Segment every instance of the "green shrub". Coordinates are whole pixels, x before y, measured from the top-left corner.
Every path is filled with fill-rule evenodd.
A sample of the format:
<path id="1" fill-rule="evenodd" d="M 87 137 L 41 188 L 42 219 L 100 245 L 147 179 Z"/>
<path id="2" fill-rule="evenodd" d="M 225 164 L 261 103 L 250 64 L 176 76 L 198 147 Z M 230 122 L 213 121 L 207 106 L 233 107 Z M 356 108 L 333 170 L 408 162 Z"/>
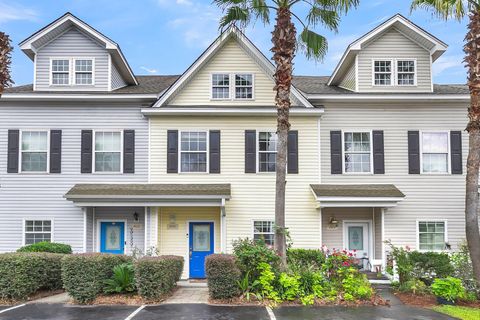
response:
<path id="1" fill-rule="evenodd" d="M 474 275 L 473 268 L 467 244 L 464 241 L 459 247 L 459 251 L 452 254 L 450 258 L 453 269 L 453 273 L 452 276 L 461 279 L 462 283 L 467 291 L 472 294 L 476 295 L 480 298 L 480 287 L 478 287 Z"/>
<path id="2" fill-rule="evenodd" d="M 401 284 L 398 285 L 398 290 L 402 292 L 411 292 L 414 294 L 423 294 L 428 293 L 428 287 L 422 280 L 416 279 L 411 279 Z"/>
<path id="3" fill-rule="evenodd" d="M 7 253 L 5 254 L 0 254 L 0 299 L 15 299 L 13 300 L 25 299 L 30 295 L 41 289 L 52 290 L 62 288 L 61 273 L 61 260 L 64 255 L 49 253 Z"/>
<path id="4" fill-rule="evenodd" d="M 112 278 L 105 280 L 105 287 L 104 289 L 105 293 L 127 293 L 136 291 L 134 276 L 134 268 L 132 263 L 124 263 L 119 265 L 118 265 L 113 268 L 113 274 Z"/>
<path id="5" fill-rule="evenodd" d="M 351 267 L 346 273 L 342 281 L 342 286 L 344 299 L 348 301 L 355 301 L 356 299 L 365 300 L 369 299 L 373 294 L 373 290 L 366 276 L 358 271 L 359 270 Z"/>
<path id="6" fill-rule="evenodd" d="M 435 296 L 443 298 L 448 301 L 455 302 L 459 298 L 463 298 L 465 295 L 465 290 L 460 279 L 451 277 L 448 277 L 443 279 L 435 279 L 432 284 L 431 287 L 432 292 Z"/>
<path id="7" fill-rule="evenodd" d="M 233 242 L 233 253 L 237 259 L 237 264 L 243 276 L 244 276 L 249 272 L 250 279 L 252 282 L 259 277 L 258 265 L 261 263 L 266 263 L 272 266 L 273 270 L 277 270 L 280 259 L 274 250 L 266 246 L 266 244 L 262 241 L 251 240 L 247 238 L 248 239 L 240 239 Z"/>
<path id="8" fill-rule="evenodd" d="M 413 267 L 412 274 L 412 278 L 420 279 L 430 285 L 434 278 L 444 278 L 453 275 L 453 268 L 451 264 L 449 255 L 447 253 L 431 252 L 425 252 L 411 251 L 408 256 L 409 260 Z"/>
<path id="9" fill-rule="evenodd" d="M 22 247 L 17 250 L 17 252 L 44 252 L 55 253 L 68 254 L 72 254 L 72 249 L 70 245 L 59 243 L 55 243 L 44 241 Z"/>
<path id="10" fill-rule="evenodd" d="M 295 269 L 300 269 L 319 270 L 322 266 L 325 261 L 325 257 L 324 253 L 320 250 L 308 249 L 288 249 L 287 254 L 287 262 L 290 268 Z"/>
<path id="11" fill-rule="evenodd" d="M 106 286 L 105 281 L 113 276 L 115 267 L 124 263 L 130 262 L 131 258 L 123 255 L 119 255 L 96 253 L 89 253 L 85 254 L 76 254 L 64 256 L 62 260 L 62 277 L 64 288 L 73 299 L 80 303 L 87 303 L 95 299 L 100 293 L 104 292 Z"/>
<path id="12" fill-rule="evenodd" d="M 174 288 L 183 271 L 183 257 L 173 256 L 147 257 L 147 256 L 137 260 L 135 263 L 135 279 L 138 292 L 142 297 L 151 300 L 156 300 L 168 293 Z"/>
<path id="13" fill-rule="evenodd" d="M 214 254 L 207 256 L 205 264 L 210 298 L 216 299 L 228 299 L 239 295 L 239 285 L 241 273 L 237 265 L 235 256 L 226 254 Z M 241 282 L 246 281 L 248 284 L 248 279 Z M 246 276 L 248 278 L 248 272 Z"/>

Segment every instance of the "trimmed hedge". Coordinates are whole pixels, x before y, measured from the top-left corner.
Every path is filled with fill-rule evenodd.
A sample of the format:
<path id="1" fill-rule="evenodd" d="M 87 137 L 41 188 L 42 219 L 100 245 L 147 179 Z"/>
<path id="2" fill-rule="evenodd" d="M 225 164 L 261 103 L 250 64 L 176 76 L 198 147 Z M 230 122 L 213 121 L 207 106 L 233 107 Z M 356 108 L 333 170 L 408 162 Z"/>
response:
<path id="1" fill-rule="evenodd" d="M 135 262 L 135 279 L 139 295 L 148 300 L 155 300 L 160 298 L 165 294 L 171 291 L 176 286 L 176 282 L 180 279 L 183 269 L 184 260 L 183 257 L 177 256 L 160 256 L 158 257 L 143 257 Z"/>
<path id="2" fill-rule="evenodd" d="M 44 241 L 22 247 L 17 250 L 17 252 L 46 252 L 53 253 L 68 254 L 72 254 L 72 249 L 70 245 L 59 243 L 55 243 Z"/>
<path id="3" fill-rule="evenodd" d="M 311 268 L 312 266 L 316 269 L 320 269 L 324 263 L 326 259 L 325 254 L 321 250 L 315 249 L 288 249 L 287 254 L 287 261 L 289 265 L 293 265 L 299 268 Z"/>
<path id="4" fill-rule="evenodd" d="M 25 299 L 32 294 L 41 289 L 53 290 L 62 288 L 61 271 L 61 260 L 64 255 L 51 253 L 7 253 L 5 254 L 0 254 L 0 298 L 5 299 L 12 299 L 16 300 Z"/>
<path id="5" fill-rule="evenodd" d="M 213 254 L 206 257 L 206 269 L 209 292 L 210 297 L 214 299 L 228 299 L 239 295 L 238 282 L 240 280 L 241 272 L 236 263 L 236 258 L 234 255 L 222 254 Z"/>
<path id="6" fill-rule="evenodd" d="M 430 286 L 434 278 L 445 278 L 452 275 L 454 271 L 453 267 L 450 260 L 450 256 L 446 253 L 438 252 L 425 252 L 413 251 L 409 253 L 409 259 L 411 264 L 413 267 L 412 277 L 420 279 Z"/>
<path id="7" fill-rule="evenodd" d="M 113 275 L 113 268 L 118 265 L 132 261 L 130 257 L 123 255 L 119 255 L 96 253 L 89 253 L 85 254 L 76 254 L 64 256 L 61 262 L 62 268 L 62 274 L 63 286 L 70 296 L 80 303 L 87 303 L 95 299 L 98 295 L 104 291 L 105 285 L 105 280 L 110 279 Z"/>

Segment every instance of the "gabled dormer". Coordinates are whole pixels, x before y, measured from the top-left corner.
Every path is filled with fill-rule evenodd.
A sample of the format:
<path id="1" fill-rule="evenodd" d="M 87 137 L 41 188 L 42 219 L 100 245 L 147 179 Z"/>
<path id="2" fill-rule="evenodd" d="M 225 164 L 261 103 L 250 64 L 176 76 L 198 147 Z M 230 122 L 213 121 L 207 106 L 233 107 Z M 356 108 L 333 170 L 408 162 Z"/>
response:
<path id="1" fill-rule="evenodd" d="M 401 15 L 397 14 L 349 45 L 329 80 L 328 85 L 338 86 L 354 92 L 433 92 L 432 65 L 446 50 L 448 46 L 443 42 Z"/>
<path id="2" fill-rule="evenodd" d="M 138 85 L 137 81 L 118 44 L 113 41 L 70 13 L 69 12 L 35 33 L 19 44 L 23 52 L 34 61 L 34 82 L 33 87 L 35 91 L 111 91 L 129 85 Z"/>

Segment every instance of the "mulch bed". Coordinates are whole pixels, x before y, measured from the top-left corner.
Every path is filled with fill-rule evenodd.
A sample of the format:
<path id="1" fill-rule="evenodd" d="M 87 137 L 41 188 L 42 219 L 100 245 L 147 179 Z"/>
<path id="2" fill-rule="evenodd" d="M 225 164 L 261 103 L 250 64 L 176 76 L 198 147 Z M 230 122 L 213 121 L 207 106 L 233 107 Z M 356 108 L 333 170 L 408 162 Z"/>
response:
<path id="1" fill-rule="evenodd" d="M 436 296 L 429 294 L 415 294 L 411 293 L 395 292 L 394 294 L 405 304 L 415 306 L 429 308 L 437 305 Z M 458 306 L 472 307 L 476 308 L 480 308 L 480 301 L 459 301 L 455 304 Z"/>
<path id="2" fill-rule="evenodd" d="M 137 306 L 147 304 L 158 304 L 164 301 L 172 296 L 178 289 L 176 286 L 171 292 L 162 296 L 158 299 L 154 300 L 148 300 L 143 298 L 137 294 L 120 294 L 102 295 L 98 296 L 95 300 L 90 303 L 92 305 L 128 305 Z"/>
<path id="3" fill-rule="evenodd" d="M 27 298 L 26 300 L 16 300 L 4 299 L 0 299 L 0 306 L 12 306 L 21 303 L 23 303 L 51 296 L 63 293 L 64 292 L 63 288 L 58 290 L 40 290 L 35 293 Z"/>

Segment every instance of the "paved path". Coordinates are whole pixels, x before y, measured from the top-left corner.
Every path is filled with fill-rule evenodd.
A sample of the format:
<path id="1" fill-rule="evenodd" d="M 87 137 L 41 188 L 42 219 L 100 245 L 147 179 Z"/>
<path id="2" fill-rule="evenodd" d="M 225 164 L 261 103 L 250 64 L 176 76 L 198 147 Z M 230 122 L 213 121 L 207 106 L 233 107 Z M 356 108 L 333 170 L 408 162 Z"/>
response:
<path id="1" fill-rule="evenodd" d="M 62 293 L 46 297 L 38 299 L 33 301 L 33 303 L 50 303 L 48 304 L 55 303 L 59 303 L 63 304 L 64 303 L 68 303 L 70 300 L 70 296 L 65 292 L 63 293 Z"/>
<path id="2" fill-rule="evenodd" d="M 208 288 L 204 287 L 178 287 L 174 294 L 163 303 L 168 304 L 196 304 L 201 303 L 208 304 Z"/>
<path id="3" fill-rule="evenodd" d="M 203 304 L 164 304 L 156 306 L 76 306 L 60 304 L 27 304 L 11 310 L 5 309 L 0 311 L 0 320 L 155 320 L 257 320 L 367 320 L 449 320 L 453 318 L 425 309 L 409 307 L 401 305 L 389 307 L 286 307 L 275 309 L 269 314 L 265 307 L 255 306 L 219 306 Z"/>

